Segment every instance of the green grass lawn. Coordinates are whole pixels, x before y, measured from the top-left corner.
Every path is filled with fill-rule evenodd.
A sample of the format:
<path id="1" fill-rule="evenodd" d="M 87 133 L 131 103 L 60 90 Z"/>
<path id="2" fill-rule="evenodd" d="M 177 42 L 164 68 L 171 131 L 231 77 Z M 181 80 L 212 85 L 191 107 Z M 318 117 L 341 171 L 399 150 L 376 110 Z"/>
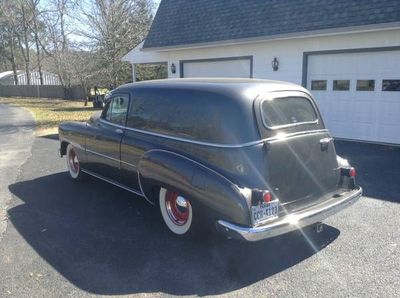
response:
<path id="1" fill-rule="evenodd" d="M 0 97 L 0 103 L 5 103 L 20 106 L 29 110 L 34 116 L 36 123 L 36 132 L 41 135 L 56 133 L 59 124 L 64 121 L 87 121 L 95 111 L 92 106 L 92 103 L 88 103 L 86 108 L 83 101 L 71 101 L 56 99 L 30 98 L 6 98 Z"/>

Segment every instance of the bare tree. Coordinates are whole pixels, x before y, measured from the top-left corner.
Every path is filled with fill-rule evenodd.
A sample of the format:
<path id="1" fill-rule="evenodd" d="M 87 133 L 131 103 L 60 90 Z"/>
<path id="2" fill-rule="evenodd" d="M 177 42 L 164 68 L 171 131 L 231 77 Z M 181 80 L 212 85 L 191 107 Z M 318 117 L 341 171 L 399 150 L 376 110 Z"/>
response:
<path id="1" fill-rule="evenodd" d="M 29 22 L 31 21 L 31 17 L 29 14 L 29 9 L 26 1 L 22 0 L 18 0 L 16 7 L 16 13 L 13 27 L 18 30 L 15 30 L 18 43 L 24 62 L 25 71 L 27 79 L 27 83 L 29 86 L 31 81 L 30 70 L 30 35 Z"/>
<path id="2" fill-rule="evenodd" d="M 29 85 L 31 81 L 30 71 L 34 68 L 38 69 L 41 84 L 43 84 L 43 68 L 57 74 L 61 83 L 65 88 L 75 83 L 83 86 L 98 85 L 109 87 L 117 85 L 131 80 L 131 73 L 130 64 L 121 62 L 121 57 L 142 41 L 148 32 L 152 20 L 153 4 L 152 0 L 51 0 L 47 1 L 39 0 L 0 0 L 0 24 L 3 25 L 0 31 L 0 64 L 12 66 L 16 83 L 18 66 L 23 66 Z"/>
<path id="3" fill-rule="evenodd" d="M 31 60 L 32 52 L 35 52 L 32 46 L 35 44 L 36 51 L 36 60 L 41 84 L 44 84 L 41 58 L 41 54 L 39 38 L 40 31 L 42 28 L 39 18 L 40 13 L 39 6 L 40 0 L 19 0 L 15 1 L 7 0 L 3 0 L 0 4 L 1 11 L 5 24 L 3 32 L 8 38 L 8 41 L 5 45 L 14 74 L 15 80 L 17 83 L 17 63 L 15 62 L 16 50 L 18 48 L 23 62 L 27 79 L 27 83 L 30 84 L 31 80 Z"/>
<path id="4" fill-rule="evenodd" d="M 107 82 L 115 86 L 129 80 L 131 74 L 130 65 L 121 62 L 121 58 L 131 49 L 141 42 L 147 34 L 152 20 L 152 1 L 148 0 L 92 0 L 80 6 L 84 21 L 86 25 L 79 33 L 90 42 L 89 47 L 96 56 L 98 63 L 97 75 L 102 78 L 103 84 Z"/>
<path id="5" fill-rule="evenodd" d="M 18 80 L 16 56 L 15 51 L 16 35 L 14 29 L 7 20 L 4 15 L 5 11 L 4 11 L 2 6 L 0 6 L 0 26 L 3 30 L 0 30 L 0 56 L 6 59 L 11 65 L 15 84 L 18 85 Z"/>
<path id="6" fill-rule="evenodd" d="M 37 65 L 39 74 L 40 84 L 43 85 L 44 83 L 42 67 L 41 58 L 41 52 L 39 38 L 39 12 L 39 6 L 40 0 L 30 0 L 30 9 L 32 16 L 31 31 L 33 32 L 35 45 L 36 49 Z"/>
<path id="7" fill-rule="evenodd" d="M 72 0 L 53 0 L 52 5 L 49 10 L 43 13 L 43 22 L 45 26 L 45 33 L 38 40 L 41 48 L 44 53 L 52 59 L 54 70 L 57 74 L 62 85 L 66 87 L 71 84 L 71 78 L 70 71 L 72 67 L 71 62 L 69 58 L 70 52 L 69 44 L 66 27 L 66 19 L 69 6 L 73 4 Z"/>

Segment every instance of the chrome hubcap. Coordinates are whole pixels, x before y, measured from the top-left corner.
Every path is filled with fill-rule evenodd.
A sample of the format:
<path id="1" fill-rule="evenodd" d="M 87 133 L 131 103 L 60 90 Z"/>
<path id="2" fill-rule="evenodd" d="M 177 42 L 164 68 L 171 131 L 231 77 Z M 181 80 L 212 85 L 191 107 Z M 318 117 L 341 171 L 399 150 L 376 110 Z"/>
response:
<path id="1" fill-rule="evenodd" d="M 165 202 L 165 206 L 169 217 L 174 224 L 180 226 L 184 225 L 188 220 L 190 211 L 189 206 L 190 203 L 182 196 L 177 193 L 179 192 L 170 191 L 168 190 L 166 194 Z"/>

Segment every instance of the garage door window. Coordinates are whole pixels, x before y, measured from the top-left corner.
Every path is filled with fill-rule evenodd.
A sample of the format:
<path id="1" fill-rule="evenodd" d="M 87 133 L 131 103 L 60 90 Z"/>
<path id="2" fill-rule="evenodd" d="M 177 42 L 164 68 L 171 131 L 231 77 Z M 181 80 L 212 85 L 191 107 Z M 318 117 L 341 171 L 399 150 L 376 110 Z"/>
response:
<path id="1" fill-rule="evenodd" d="M 382 91 L 400 91 L 400 80 L 383 80 L 382 87 Z"/>
<path id="2" fill-rule="evenodd" d="M 312 80 L 311 85 L 311 90 L 316 90 L 320 91 L 328 89 L 327 88 L 327 81 L 325 80 Z"/>
<path id="3" fill-rule="evenodd" d="M 350 88 L 350 80 L 334 80 L 333 83 L 333 90 L 336 91 L 348 91 Z"/>
<path id="4" fill-rule="evenodd" d="M 375 81 L 373 80 L 357 80 L 357 84 L 356 89 L 358 91 L 374 91 L 375 87 Z"/>

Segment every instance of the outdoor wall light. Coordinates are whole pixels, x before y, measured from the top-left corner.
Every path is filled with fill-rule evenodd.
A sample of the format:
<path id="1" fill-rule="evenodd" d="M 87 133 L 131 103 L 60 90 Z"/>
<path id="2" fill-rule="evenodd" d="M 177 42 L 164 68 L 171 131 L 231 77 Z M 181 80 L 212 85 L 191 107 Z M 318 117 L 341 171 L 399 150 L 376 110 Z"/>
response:
<path id="1" fill-rule="evenodd" d="M 279 67 L 279 60 L 275 57 L 274 57 L 271 63 L 273 71 L 277 71 Z"/>
<path id="2" fill-rule="evenodd" d="M 170 67 L 172 75 L 173 74 L 177 73 L 176 72 L 176 67 L 174 63 L 172 63 Z"/>

